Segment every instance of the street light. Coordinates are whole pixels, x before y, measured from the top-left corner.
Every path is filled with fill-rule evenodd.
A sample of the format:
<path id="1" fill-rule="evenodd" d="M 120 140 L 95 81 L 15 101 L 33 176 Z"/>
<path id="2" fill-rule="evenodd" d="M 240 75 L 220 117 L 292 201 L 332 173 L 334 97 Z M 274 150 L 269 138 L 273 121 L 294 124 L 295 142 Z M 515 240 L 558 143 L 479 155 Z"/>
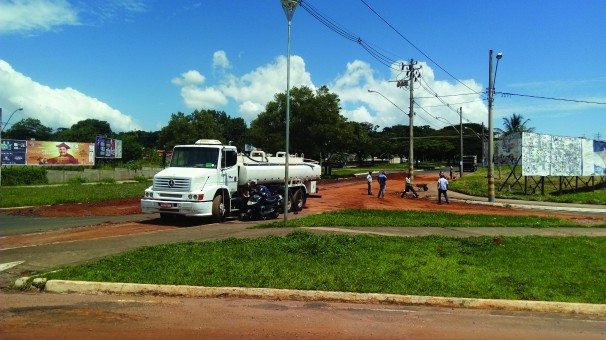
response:
<path id="1" fill-rule="evenodd" d="M 488 202 L 495 202 L 494 168 L 494 138 L 493 115 L 494 86 L 496 77 L 496 71 L 498 68 L 499 61 L 502 57 L 502 53 L 498 53 L 496 57 L 497 61 L 494 76 L 493 73 L 493 50 L 489 50 L 489 78 L 488 101 L 489 138 L 488 153 Z"/>
<path id="2" fill-rule="evenodd" d="M 19 108 L 15 110 L 11 113 L 11 114 L 6 122 L 7 123 L 3 125 L 0 131 L 0 133 L 3 132 L 6 126 L 9 122 L 13 115 L 18 111 L 22 111 L 23 109 L 24 108 Z M 0 126 L 2 123 L 2 111 L 0 107 Z"/>
<path id="3" fill-rule="evenodd" d="M 288 206 L 289 198 L 288 194 L 289 176 L 289 134 L 290 112 L 290 43 L 291 21 L 297 5 L 299 4 L 299 0 L 281 0 L 281 4 L 288 22 L 288 33 L 287 56 L 287 83 L 286 106 L 286 118 L 285 123 L 286 127 L 285 142 L 285 178 L 284 201 L 284 224 L 286 225 L 288 218 Z"/>
<path id="4" fill-rule="evenodd" d="M 1 154 L 2 154 L 1 148 L 2 142 L 1 144 L 2 139 L 1 138 L 1 134 L 3 131 L 6 125 L 8 125 L 9 122 L 13 115 L 18 111 L 22 111 L 23 109 L 24 108 L 19 108 L 13 111 L 4 125 L 2 123 L 2 108 L 0 108 L 0 187 L 1 185 L 1 172 L 2 162 L 2 158 Z"/>
<path id="5" fill-rule="evenodd" d="M 372 89 L 368 89 L 368 92 L 371 93 L 376 93 L 378 94 L 388 101 L 402 112 L 408 116 L 409 116 L 409 113 L 408 113 L 401 108 L 389 99 L 386 97 L 381 93 L 377 91 Z"/>

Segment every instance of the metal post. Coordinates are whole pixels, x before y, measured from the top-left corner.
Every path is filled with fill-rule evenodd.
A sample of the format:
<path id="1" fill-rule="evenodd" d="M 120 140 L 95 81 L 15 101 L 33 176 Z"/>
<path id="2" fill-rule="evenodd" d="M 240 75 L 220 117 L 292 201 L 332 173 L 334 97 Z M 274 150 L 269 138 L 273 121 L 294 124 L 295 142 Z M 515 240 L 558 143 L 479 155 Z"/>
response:
<path id="1" fill-rule="evenodd" d="M 286 116 L 285 123 L 286 127 L 285 138 L 285 177 L 284 184 L 285 182 L 284 195 L 284 204 L 283 208 L 284 212 L 284 224 L 286 225 L 288 218 L 289 188 L 289 138 L 290 104 L 290 43 L 291 21 L 295 10 L 300 0 L 281 0 L 281 4 L 283 8 L 288 21 L 288 32 L 287 55 L 287 82 L 286 105 Z"/>
<path id="2" fill-rule="evenodd" d="M 489 50 L 489 80 L 488 103 L 488 121 L 489 127 L 488 160 L 488 202 L 495 202 L 494 172 L 493 147 L 494 147 L 493 124 L 493 97 L 494 93 L 493 72 L 492 73 L 493 65 L 493 50 Z"/>
<path id="3" fill-rule="evenodd" d="M 463 176 L 463 134 L 462 115 L 462 107 L 460 107 L 460 163 L 459 167 L 460 171 L 460 178 L 464 177 Z"/>

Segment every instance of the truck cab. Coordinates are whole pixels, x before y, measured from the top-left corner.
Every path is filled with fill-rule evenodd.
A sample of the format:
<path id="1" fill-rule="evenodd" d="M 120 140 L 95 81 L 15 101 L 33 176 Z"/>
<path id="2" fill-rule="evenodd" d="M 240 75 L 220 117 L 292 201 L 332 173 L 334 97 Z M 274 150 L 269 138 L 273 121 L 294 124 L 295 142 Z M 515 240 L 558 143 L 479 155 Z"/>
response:
<path id="1" fill-rule="evenodd" d="M 230 193 L 237 191 L 238 181 L 237 150 L 235 146 L 227 146 L 216 140 L 201 139 L 192 145 L 179 145 L 174 148 L 169 167 L 154 176 L 153 185 L 145 190 L 144 197 L 141 201 L 142 213 L 159 213 L 162 219 L 175 215 L 194 216 L 212 216 L 217 221 L 223 220 L 226 210 L 230 210 Z"/>

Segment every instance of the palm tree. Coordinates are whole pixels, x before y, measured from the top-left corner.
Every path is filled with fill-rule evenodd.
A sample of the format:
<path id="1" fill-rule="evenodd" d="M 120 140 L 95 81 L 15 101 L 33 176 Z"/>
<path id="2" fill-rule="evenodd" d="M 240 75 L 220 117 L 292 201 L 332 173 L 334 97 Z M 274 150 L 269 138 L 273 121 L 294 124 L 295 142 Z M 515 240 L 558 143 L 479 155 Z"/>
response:
<path id="1" fill-rule="evenodd" d="M 511 117 L 507 118 L 507 117 L 503 118 L 503 124 L 506 129 L 496 129 L 504 135 L 509 135 L 518 132 L 534 132 L 534 127 L 527 127 L 526 124 L 531 120 L 529 119 L 524 120 L 524 117 L 520 114 L 513 113 Z"/>

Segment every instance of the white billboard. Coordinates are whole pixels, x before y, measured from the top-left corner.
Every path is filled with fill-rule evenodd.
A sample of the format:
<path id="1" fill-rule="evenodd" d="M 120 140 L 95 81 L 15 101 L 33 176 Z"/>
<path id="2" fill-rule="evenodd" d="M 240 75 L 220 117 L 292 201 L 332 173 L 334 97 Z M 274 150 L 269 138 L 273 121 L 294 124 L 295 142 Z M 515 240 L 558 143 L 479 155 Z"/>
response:
<path id="1" fill-rule="evenodd" d="M 513 134 L 504 138 L 496 143 L 497 147 L 496 153 L 497 163 L 506 165 L 513 164 L 519 159 L 522 167 L 522 176 L 606 176 L 606 142 L 574 137 L 567 137 L 525 132 Z"/>

